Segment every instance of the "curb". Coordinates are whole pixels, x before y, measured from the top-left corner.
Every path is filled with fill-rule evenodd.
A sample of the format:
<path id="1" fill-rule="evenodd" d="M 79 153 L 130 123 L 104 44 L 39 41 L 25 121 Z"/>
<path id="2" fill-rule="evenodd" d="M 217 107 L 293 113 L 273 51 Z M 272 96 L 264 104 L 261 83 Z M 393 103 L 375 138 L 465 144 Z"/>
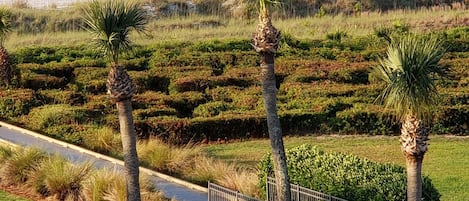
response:
<path id="1" fill-rule="evenodd" d="M 38 138 L 48 141 L 48 142 L 60 145 L 64 147 L 78 151 L 81 153 L 85 153 L 94 157 L 100 159 L 106 160 L 119 165 L 124 166 L 124 161 L 120 160 L 101 154 L 92 151 L 78 146 L 61 141 L 47 136 L 42 135 L 38 133 L 19 127 L 0 121 L 0 126 L 8 128 L 8 129 L 13 130 Z M 196 190 L 202 192 L 208 192 L 207 188 L 182 180 L 171 176 L 142 167 L 138 167 L 140 171 L 146 174 L 158 177 L 170 182 L 178 184 L 193 190 Z M 4 140 L 0 138 L 0 143 L 6 143 L 10 145 L 19 146 L 12 143 Z"/>

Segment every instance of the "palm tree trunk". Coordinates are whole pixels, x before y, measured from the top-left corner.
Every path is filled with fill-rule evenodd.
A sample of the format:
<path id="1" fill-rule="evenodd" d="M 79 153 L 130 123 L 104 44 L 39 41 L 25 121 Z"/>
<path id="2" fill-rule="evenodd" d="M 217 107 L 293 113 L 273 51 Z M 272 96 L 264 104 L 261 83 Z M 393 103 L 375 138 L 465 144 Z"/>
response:
<path id="1" fill-rule="evenodd" d="M 290 201 L 291 197 L 290 186 L 287 168 L 286 158 L 282 136 L 282 132 L 280 122 L 277 113 L 277 107 L 276 103 L 277 99 L 277 92 L 274 68 L 274 53 L 270 52 L 260 52 L 261 71 L 262 93 L 267 116 L 267 121 L 269 136 L 271 144 L 275 177 L 277 185 L 277 201 Z"/>
<path id="2" fill-rule="evenodd" d="M 133 122 L 132 112 L 131 99 L 126 99 L 116 103 L 118 112 L 120 126 L 120 130 L 123 149 L 124 159 L 124 171 L 126 180 L 127 194 L 127 201 L 140 201 L 139 172 L 139 162 L 136 150 L 136 134 Z"/>
<path id="3" fill-rule="evenodd" d="M 421 201 L 422 195 L 422 180 L 421 171 L 423 159 L 425 154 L 428 147 L 428 130 L 419 119 L 412 115 L 407 115 L 402 126 L 400 140 L 402 148 L 403 153 L 406 159 L 407 173 L 407 201 Z"/>
<path id="4" fill-rule="evenodd" d="M 420 158 L 406 157 L 407 177 L 407 200 L 410 201 L 421 201 L 422 193 L 422 180 L 421 171 L 423 158 Z"/>

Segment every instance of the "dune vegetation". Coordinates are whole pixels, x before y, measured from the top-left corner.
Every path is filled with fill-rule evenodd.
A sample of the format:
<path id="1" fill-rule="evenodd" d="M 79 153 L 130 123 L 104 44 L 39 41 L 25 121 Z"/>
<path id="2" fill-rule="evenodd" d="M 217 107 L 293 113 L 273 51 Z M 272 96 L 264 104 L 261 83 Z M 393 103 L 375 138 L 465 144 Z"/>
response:
<path id="1" fill-rule="evenodd" d="M 276 56 L 276 79 L 278 86 L 278 110 L 283 131 L 293 141 L 315 144 L 300 136 L 319 135 L 335 143 L 322 145 L 333 151 L 351 153 L 380 162 L 392 162 L 401 165 L 398 146 L 388 147 L 378 155 L 372 155 L 374 148 L 398 143 L 394 136 L 399 133 L 400 124 L 393 120 L 392 112 L 374 102 L 383 86 L 370 71 L 385 53 L 389 38 L 409 33 L 419 34 L 423 37 L 434 35 L 443 40 L 447 51 L 440 63 L 448 74 L 447 79 L 440 79 L 435 83 L 439 92 L 438 105 L 432 109 L 431 133 L 437 140 L 430 148 L 435 147 L 435 156 L 431 151 L 424 164 L 431 164 L 429 169 L 424 169 L 424 174 L 429 175 L 444 200 L 457 200 L 468 196 L 462 181 L 454 180 L 437 172 L 443 168 L 435 164 L 446 152 L 457 155 L 467 143 L 466 137 L 469 133 L 467 128 L 469 108 L 468 94 L 469 29 L 466 25 L 469 20 L 469 15 L 463 3 L 456 2 L 450 6 L 431 6 L 412 9 L 382 10 L 369 7 L 349 12 L 335 12 L 333 8 L 324 7 L 324 14 L 318 6 L 314 13 L 291 16 L 279 11 L 274 16 L 273 21 L 282 34 L 280 46 Z M 210 180 L 257 197 L 262 194 L 252 178 L 257 178 L 256 165 L 266 150 L 243 150 L 243 141 L 263 147 L 267 132 L 259 78 L 259 58 L 250 45 L 257 19 L 248 14 L 236 17 L 235 13 L 224 15 L 210 7 L 204 12 L 173 13 L 169 15 L 157 12 L 150 22 L 148 34 L 134 35 L 135 47 L 120 57 L 120 62 L 127 70 L 135 85 L 136 92 L 132 100 L 134 123 L 140 141 L 137 148 L 142 165 L 202 185 Z M 118 131 L 118 121 L 114 105 L 106 93 L 106 80 L 109 70 L 109 62 L 90 43 L 92 35 L 85 31 L 79 4 L 69 8 L 34 11 L 27 8 L 12 8 L 14 27 L 4 44 L 20 77 L 15 77 L 10 88 L 0 90 L 0 119 L 102 153 L 121 158 L 122 148 Z M 456 156 L 451 164 L 441 163 L 462 171 L 464 166 Z M 444 146 L 457 146 L 461 149 L 448 151 Z M 464 142 L 449 140 L 442 135 L 449 135 Z M 49 190 L 51 195 L 62 196 L 59 191 Z M 255 156 L 245 159 L 241 157 L 250 155 L 255 152 Z M 95 180 L 103 179 L 90 173 Z M 232 146 L 241 146 L 235 152 Z"/>

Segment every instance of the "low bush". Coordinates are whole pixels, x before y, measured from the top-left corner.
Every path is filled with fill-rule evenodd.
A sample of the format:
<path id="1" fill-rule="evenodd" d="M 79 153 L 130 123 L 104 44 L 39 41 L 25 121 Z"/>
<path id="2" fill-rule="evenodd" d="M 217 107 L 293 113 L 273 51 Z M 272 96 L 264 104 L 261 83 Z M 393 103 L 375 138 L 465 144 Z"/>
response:
<path id="1" fill-rule="evenodd" d="M 107 89 L 106 88 L 106 83 L 109 70 L 105 68 L 99 68 L 86 67 L 82 68 L 75 68 L 74 73 L 75 78 L 73 82 L 72 83 L 76 85 L 77 89 L 79 92 L 90 93 L 94 94 L 105 93 Z"/>
<path id="2" fill-rule="evenodd" d="M 27 124 L 30 128 L 38 130 L 42 130 L 53 126 L 64 125 L 68 125 L 86 122 L 87 118 L 85 110 L 81 108 L 68 105 L 64 104 L 58 104 L 54 105 L 46 105 L 32 109 L 28 116 L 29 120 Z"/>
<path id="3" fill-rule="evenodd" d="M 400 125 L 393 117 L 389 112 L 385 112 L 383 108 L 375 105 L 367 104 L 354 104 L 352 108 L 337 113 L 337 130 L 342 133 L 346 133 L 359 134 L 365 133 L 374 135 L 375 134 L 391 134 L 398 133 L 400 129 Z"/>
<path id="4" fill-rule="evenodd" d="M 38 100 L 37 95 L 33 90 L 29 89 L 19 89 L 15 90 L 0 90 L 0 118 L 7 119 L 17 117 L 28 114 L 33 107 L 40 105 Z"/>
<path id="5" fill-rule="evenodd" d="M 143 120 L 147 119 L 151 117 L 166 116 L 176 116 L 178 115 L 178 111 L 177 113 L 176 109 L 165 106 L 158 106 L 156 107 L 151 107 L 147 109 L 134 109 L 133 111 L 133 115 L 136 120 Z"/>
<path id="6" fill-rule="evenodd" d="M 25 88 L 34 89 L 32 90 L 45 89 L 54 89 L 65 88 L 67 85 L 69 81 L 64 77 L 57 77 L 49 75 L 44 74 L 26 73 L 22 73 L 21 82 L 21 86 Z"/>
<path id="7" fill-rule="evenodd" d="M 252 50 L 251 41 L 249 40 L 244 39 L 242 40 L 226 40 L 228 41 L 213 40 L 201 42 L 196 43 L 190 46 L 189 48 L 196 51 L 205 52 L 212 52 L 233 51 L 250 51 Z"/>
<path id="8" fill-rule="evenodd" d="M 207 102 L 207 100 L 203 93 L 197 92 L 186 92 L 182 93 L 179 93 L 168 97 L 164 100 L 165 104 L 177 110 L 179 115 L 183 117 L 191 117 L 194 109 L 195 108 L 199 105 Z"/>
<path id="9" fill-rule="evenodd" d="M 200 105 L 195 108 L 193 112 L 193 117 L 211 117 L 216 116 L 222 112 L 225 111 L 232 109 L 233 109 L 233 106 L 232 106 L 228 103 L 222 101 L 218 101 L 216 102 L 211 102 L 203 104 Z"/>
<path id="10" fill-rule="evenodd" d="M 383 164 L 360 158 L 356 156 L 339 153 L 327 153 L 309 145 L 303 145 L 286 151 L 287 157 L 288 171 L 291 182 L 304 187 L 349 200 L 406 200 L 406 175 L 405 168 L 392 164 Z M 273 175 L 273 166 L 270 154 L 263 158 L 259 165 L 261 172 L 259 179 L 261 187 L 265 190 L 266 175 Z M 423 199 L 437 201 L 441 196 L 433 185 L 428 177 L 424 175 L 423 180 Z"/>
<path id="11" fill-rule="evenodd" d="M 145 71 L 128 71 L 129 75 L 130 76 L 135 87 L 137 93 L 143 93 L 143 92 L 151 90 L 152 91 L 156 91 L 167 92 L 169 87 L 169 82 L 170 82 L 169 78 L 165 77 L 155 76 Z"/>
<path id="12" fill-rule="evenodd" d="M 38 91 L 39 97 L 40 95 L 40 100 L 45 104 L 63 104 L 76 105 L 80 105 L 85 103 L 86 99 L 83 94 L 72 91 L 66 90 L 50 89 L 52 90 L 42 90 Z"/>
<path id="13" fill-rule="evenodd" d="M 206 77 L 193 76 L 189 76 L 187 77 L 183 77 L 172 80 L 170 86 L 169 84 L 169 89 L 170 93 L 184 92 L 193 91 L 204 92 L 207 87 L 208 89 L 210 80 Z"/>

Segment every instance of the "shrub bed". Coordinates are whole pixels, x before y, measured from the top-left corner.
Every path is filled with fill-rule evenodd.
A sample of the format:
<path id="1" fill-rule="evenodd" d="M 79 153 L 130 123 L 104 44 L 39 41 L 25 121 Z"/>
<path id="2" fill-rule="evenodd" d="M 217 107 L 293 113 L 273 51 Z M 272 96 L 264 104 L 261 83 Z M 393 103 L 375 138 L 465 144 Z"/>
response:
<path id="1" fill-rule="evenodd" d="M 0 118 L 5 119 L 13 118 L 28 114 L 30 110 L 34 107 L 40 105 L 38 100 L 37 95 L 34 90 L 28 89 L 20 89 L 18 90 L 0 90 Z"/>
<path id="2" fill-rule="evenodd" d="M 327 153 L 309 145 L 303 145 L 286 151 L 289 177 L 291 182 L 304 187 L 349 200 L 363 201 L 368 200 L 378 201 L 379 200 L 406 200 L 406 173 L 403 167 L 388 163 L 384 164 L 375 162 L 352 155 L 337 153 Z M 260 186 L 265 190 L 266 175 L 273 175 L 273 163 L 270 154 L 265 156 L 258 166 L 261 171 L 259 178 Z M 441 196 L 430 180 L 429 176 L 423 176 L 423 200 L 437 201 Z"/>

